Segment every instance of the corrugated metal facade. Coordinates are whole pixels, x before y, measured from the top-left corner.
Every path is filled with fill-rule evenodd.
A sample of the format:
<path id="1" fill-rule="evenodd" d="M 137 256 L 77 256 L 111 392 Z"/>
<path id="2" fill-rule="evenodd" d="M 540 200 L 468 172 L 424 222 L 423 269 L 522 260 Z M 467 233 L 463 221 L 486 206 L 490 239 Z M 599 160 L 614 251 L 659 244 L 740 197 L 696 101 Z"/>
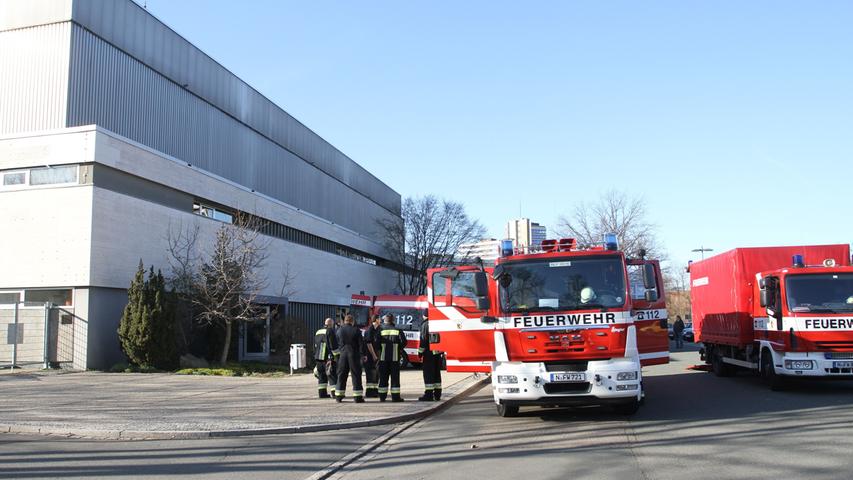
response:
<path id="1" fill-rule="evenodd" d="M 186 85 L 187 89 L 243 123 L 392 211 L 399 214 L 400 196 L 363 168 L 196 47 L 132 1 L 73 0 L 73 20 L 179 85 Z"/>
<path id="2" fill-rule="evenodd" d="M 66 115 L 71 23 L 60 23 L 0 32 L 0 133 L 11 133 L 60 128 L 65 127 Z"/>

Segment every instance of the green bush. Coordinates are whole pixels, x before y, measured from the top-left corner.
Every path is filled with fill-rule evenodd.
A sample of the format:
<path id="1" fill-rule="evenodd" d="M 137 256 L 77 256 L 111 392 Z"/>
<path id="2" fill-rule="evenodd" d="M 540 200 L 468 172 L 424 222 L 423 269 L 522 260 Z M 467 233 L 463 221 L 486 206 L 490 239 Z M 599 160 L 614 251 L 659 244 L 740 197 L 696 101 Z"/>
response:
<path id="1" fill-rule="evenodd" d="M 120 322 L 118 332 L 122 350 L 133 365 L 146 369 L 157 369 L 168 370 L 177 366 L 178 360 L 175 337 L 175 313 L 165 289 L 165 281 L 159 270 L 155 275 L 153 265 L 149 271 L 147 281 L 144 277 L 144 267 L 141 260 L 137 272 L 128 291 L 128 301 Z"/>
<path id="2" fill-rule="evenodd" d="M 223 368 L 191 368 L 181 369 L 175 372 L 176 374 L 187 375 L 222 376 L 278 377 L 290 374 L 290 369 L 279 365 L 271 365 L 263 363 L 229 363 Z"/>

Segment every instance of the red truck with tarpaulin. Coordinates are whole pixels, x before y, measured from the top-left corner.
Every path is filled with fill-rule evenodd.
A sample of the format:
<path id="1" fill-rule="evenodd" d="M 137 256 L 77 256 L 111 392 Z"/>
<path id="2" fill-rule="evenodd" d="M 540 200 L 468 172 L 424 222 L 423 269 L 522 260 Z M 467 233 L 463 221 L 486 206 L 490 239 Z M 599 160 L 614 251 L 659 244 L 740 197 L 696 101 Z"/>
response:
<path id="1" fill-rule="evenodd" d="M 848 244 L 826 245 L 738 248 L 689 265 L 693 322 L 696 341 L 702 343 L 701 357 L 718 376 L 733 375 L 739 368 L 758 372 L 772 388 L 779 388 L 787 377 L 809 377 L 853 378 L 853 269 L 850 265 L 850 249 Z"/>

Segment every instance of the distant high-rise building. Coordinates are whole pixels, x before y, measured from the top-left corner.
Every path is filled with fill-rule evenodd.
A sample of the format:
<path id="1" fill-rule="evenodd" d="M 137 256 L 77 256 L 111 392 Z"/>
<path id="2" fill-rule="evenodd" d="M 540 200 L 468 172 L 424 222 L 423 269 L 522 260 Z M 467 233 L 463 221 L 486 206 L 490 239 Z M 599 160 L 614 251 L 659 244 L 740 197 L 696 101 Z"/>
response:
<path id="1" fill-rule="evenodd" d="M 477 242 L 461 245 L 457 253 L 458 260 L 472 260 L 477 257 L 481 258 L 486 263 L 494 263 L 500 254 L 500 240 L 489 238 Z"/>
<path id="2" fill-rule="evenodd" d="M 512 220 L 507 223 L 506 230 L 506 238 L 512 239 L 514 244 L 518 248 L 537 248 L 541 246 L 542 241 L 546 239 L 547 233 L 546 227 L 527 218 L 519 218 L 521 219 Z"/>

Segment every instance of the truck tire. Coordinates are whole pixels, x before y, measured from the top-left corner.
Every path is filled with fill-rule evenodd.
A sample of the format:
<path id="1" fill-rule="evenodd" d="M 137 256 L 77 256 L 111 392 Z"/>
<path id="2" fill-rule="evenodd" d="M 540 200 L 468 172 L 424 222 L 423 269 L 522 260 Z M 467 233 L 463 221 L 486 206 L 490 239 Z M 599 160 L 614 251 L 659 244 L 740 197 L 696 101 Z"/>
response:
<path id="1" fill-rule="evenodd" d="M 772 360 L 772 356 L 766 349 L 762 352 L 761 359 L 761 367 L 760 374 L 765 384 L 773 391 L 779 391 L 784 390 L 785 382 L 783 377 L 775 373 L 775 367 Z"/>
<path id="2" fill-rule="evenodd" d="M 623 415 L 632 415 L 636 413 L 639 409 L 641 402 L 635 398 L 631 402 L 622 404 L 614 405 L 613 410 L 617 413 Z"/>
<path id="3" fill-rule="evenodd" d="M 723 356 L 719 351 L 715 349 L 713 354 L 711 363 L 713 372 L 716 376 L 721 377 L 727 377 L 733 375 L 734 371 L 733 366 L 726 364 L 723 360 Z"/>
<path id="4" fill-rule="evenodd" d="M 502 404 L 496 404 L 497 412 L 500 417 L 512 417 L 516 416 L 519 412 L 519 406 L 513 406 Z"/>

